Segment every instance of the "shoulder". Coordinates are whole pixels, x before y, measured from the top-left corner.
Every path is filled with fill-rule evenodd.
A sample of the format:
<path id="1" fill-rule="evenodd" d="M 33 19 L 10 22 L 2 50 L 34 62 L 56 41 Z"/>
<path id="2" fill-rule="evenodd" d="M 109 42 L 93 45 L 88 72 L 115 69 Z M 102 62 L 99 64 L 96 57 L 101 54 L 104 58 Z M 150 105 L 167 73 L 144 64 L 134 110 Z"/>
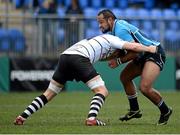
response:
<path id="1" fill-rule="evenodd" d="M 117 20 L 116 23 L 118 25 L 127 26 L 129 23 L 127 21 L 123 20 Z"/>
<path id="2" fill-rule="evenodd" d="M 115 30 L 115 31 L 128 30 L 128 22 L 127 22 L 124 20 L 117 20 L 114 25 L 116 26 L 114 26 Z"/>

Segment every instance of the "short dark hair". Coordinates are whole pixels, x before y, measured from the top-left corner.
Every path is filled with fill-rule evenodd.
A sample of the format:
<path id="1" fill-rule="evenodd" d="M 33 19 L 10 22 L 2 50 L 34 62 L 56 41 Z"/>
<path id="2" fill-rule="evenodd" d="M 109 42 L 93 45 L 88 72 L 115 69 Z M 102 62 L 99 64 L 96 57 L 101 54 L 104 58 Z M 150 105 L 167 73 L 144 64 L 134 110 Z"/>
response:
<path id="1" fill-rule="evenodd" d="M 104 10 L 99 11 L 98 16 L 102 14 L 103 14 L 104 18 L 107 19 L 110 17 L 114 19 L 114 20 L 117 19 L 117 18 L 111 10 L 107 9 L 102 9 Z"/>

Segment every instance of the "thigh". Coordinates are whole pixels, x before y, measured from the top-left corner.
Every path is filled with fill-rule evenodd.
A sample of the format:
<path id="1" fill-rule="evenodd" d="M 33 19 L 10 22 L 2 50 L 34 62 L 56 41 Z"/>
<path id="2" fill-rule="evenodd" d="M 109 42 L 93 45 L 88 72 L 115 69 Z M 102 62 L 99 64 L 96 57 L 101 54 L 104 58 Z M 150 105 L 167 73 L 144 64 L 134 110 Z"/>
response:
<path id="1" fill-rule="evenodd" d="M 154 54 L 150 53 L 146 53 L 143 57 L 144 61 L 144 65 L 143 70 L 141 77 L 141 86 L 142 84 L 147 87 L 152 87 L 152 84 L 157 77 L 160 73 L 161 70 L 163 70 L 163 67 L 166 60 L 166 57 L 162 49 L 161 52 L 162 53 Z M 161 45 L 160 48 L 161 50 Z"/>
<path id="2" fill-rule="evenodd" d="M 143 70 L 141 76 L 141 84 L 146 84 L 144 85 L 152 86 L 152 85 L 154 81 L 160 73 L 160 68 L 157 64 L 152 61 L 149 61 L 145 62 Z"/>
<path id="3" fill-rule="evenodd" d="M 61 55 L 59 58 L 58 63 L 55 70 L 54 75 L 53 73 L 52 79 L 59 83 L 60 84 L 64 85 L 66 83 L 68 75 L 67 73 L 69 73 L 68 64 L 68 57 L 65 55 Z"/>
<path id="4" fill-rule="evenodd" d="M 125 80 L 132 80 L 138 76 L 140 76 L 142 71 L 142 67 L 141 63 L 137 63 L 134 61 L 132 61 L 128 63 L 126 67 L 125 67 L 121 73 L 121 81 L 122 79 Z"/>
<path id="5" fill-rule="evenodd" d="M 73 69 L 72 69 L 74 73 L 73 73 L 75 77 L 75 78 L 77 81 L 81 81 L 85 83 L 87 82 L 98 75 L 99 75 L 88 58 L 87 58 L 80 56 L 77 60 L 76 58 L 76 62 L 74 62 L 73 66 L 72 64 Z"/>

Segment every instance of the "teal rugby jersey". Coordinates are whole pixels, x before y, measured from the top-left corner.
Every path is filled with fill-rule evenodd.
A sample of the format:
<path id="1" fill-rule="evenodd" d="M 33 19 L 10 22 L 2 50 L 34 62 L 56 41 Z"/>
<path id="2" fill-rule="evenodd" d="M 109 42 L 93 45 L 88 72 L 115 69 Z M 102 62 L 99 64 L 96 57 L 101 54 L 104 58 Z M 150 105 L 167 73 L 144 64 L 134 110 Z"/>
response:
<path id="1" fill-rule="evenodd" d="M 151 45 L 155 45 L 156 46 L 160 45 L 160 42 L 155 41 L 148 38 L 141 32 L 140 31 L 138 28 L 124 20 L 120 20 L 116 19 L 114 23 L 114 26 L 112 32 L 109 33 L 120 38 L 123 40 L 131 42 L 133 41 L 138 42 L 142 44 L 147 46 Z"/>

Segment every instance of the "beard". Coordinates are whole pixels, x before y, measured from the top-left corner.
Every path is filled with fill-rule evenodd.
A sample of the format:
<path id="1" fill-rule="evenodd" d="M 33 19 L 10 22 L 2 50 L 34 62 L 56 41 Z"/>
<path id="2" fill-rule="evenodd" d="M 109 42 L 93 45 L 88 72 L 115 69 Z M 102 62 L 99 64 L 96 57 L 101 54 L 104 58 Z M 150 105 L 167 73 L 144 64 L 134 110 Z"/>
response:
<path id="1" fill-rule="evenodd" d="M 110 31 L 110 27 L 107 28 L 103 30 L 102 29 L 102 33 L 106 33 Z"/>

